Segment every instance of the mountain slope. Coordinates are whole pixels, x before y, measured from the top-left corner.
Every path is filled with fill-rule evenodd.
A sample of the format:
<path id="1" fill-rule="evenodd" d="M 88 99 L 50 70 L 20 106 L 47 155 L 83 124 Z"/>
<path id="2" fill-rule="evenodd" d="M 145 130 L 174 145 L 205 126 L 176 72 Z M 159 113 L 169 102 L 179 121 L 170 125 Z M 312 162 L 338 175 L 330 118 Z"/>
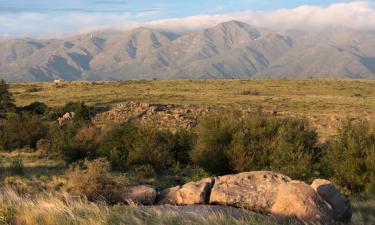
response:
<path id="1" fill-rule="evenodd" d="M 274 77 L 304 77 L 308 76 L 331 77 L 345 77 L 375 79 L 375 32 L 347 30 L 333 30 L 328 32 L 314 33 L 298 31 L 276 32 L 254 27 L 238 21 L 229 21 L 205 30 L 188 33 L 183 35 L 146 28 L 140 28 L 127 32 L 106 31 L 83 35 L 61 40 L 40 40 L 28 39 L 8 40 L 0 42 L 0 77 L 9 81 L 49 81 L 54 79 L 77 80 L 152 79 L 223 78 Z"/>

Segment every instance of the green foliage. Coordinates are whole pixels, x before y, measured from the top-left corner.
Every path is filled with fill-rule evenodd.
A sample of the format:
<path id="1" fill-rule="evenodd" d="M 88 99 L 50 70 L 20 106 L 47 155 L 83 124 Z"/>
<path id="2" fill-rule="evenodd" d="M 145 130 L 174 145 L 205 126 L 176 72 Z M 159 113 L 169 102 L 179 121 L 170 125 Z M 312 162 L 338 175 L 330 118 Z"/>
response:
<path id="1" fill-rule="evenodd" d="M 341 128 L 335 140 L 331 143 L 325 158 L 329 167 L 333 177 L 338 184 L 351 190 L 357 192 L 365 190 L 372 192 L 374 191 L 375 175 L 375 133 L 366 121 L 355 123 L 349 122 Z"/>
<path id="2" fill-rule="evenodd" d="M 5 150 L 13 150 L 18 148 L 22 148 L 28 146 L 35 148 L 36 144 L 39 139 L 43 138 L 46 132 L 45 126 L 38 116 L 27 113 L 20 114 L 13 114 L 9 115 L 7 120 L 0 126 L 0 141 L 1 147 Z"/>
<path id="3" fill-rule="evenodd" d="M 73 112 L 75 114 L 74 119 L 77 120 L 82 120 L 86 121 L 90 120 L 90 108 L 83 102 L 69 102 L 65 104 L 65 105 L 62 109 L 63 113 L 69 112 Z"/>
<path id="4" fill-rule="evenodd" d="M 0 224 L 7 225 L 13 224 L 15 220 L 16 216 L 16 210 L 13 206 L 9 204 L 4 202 L 0 202 Z"/>
<path id="5" fill-rule="evenodd" d="M 74 120 L 80 122 L 78 121 L 83 121 L 87 122 L 90 121 L 91 115 L 90 110 L 91 112 L 92 108 L 88 106 L 83 102 L 67 102 L 64 106 L 60 107 L 56 107 L 47 109 L 45 113 L 46 120 L 47 119 L 51 121 L 55 121 L 66 113 L 68 112 L 70 113 L 74 113 Z"/>
<path id="6" fill-rule="evenodd" d="M 128 156 L 130 151 L 134 149 L 134 144 L 137 139 L 140 135 L 139 128 L 133 125 L 126 123 L 117 128 L 110 131 L 104 136 L 99 146 L 99 151 L 100 155 L 106 157 L 111 163 L 113 169 L 118 170 L 124 170 L 128 169 Z"/>
<path id="7" fill-rule="evenodd" d="M 62 149 L 62 153 L 66 161 L 73 162 L 84 159 L 94 159 L 97 155 L 97 149 L 99 145 L 100 130 L 94 126 L 86 126 L 79 129 L 76 133 L 72 140 L 65 145 Z"/>
<path id="8" fill-rule="evenodd" d="M 4 114 L 8 112 L 12 112 L 14 110 L 15 106 L 14 102 L 15 102 L 11 93 L 9 90 L 9 85 L 3 80 L 1 80 L 0 83 L 0 117 L 4 117 Z"/>
<path id="9" fill-rule="evenodd" d="M 315 130 L 309 128 L 305 121 L 294 119 L 285 119 L 263 116 L 259 114 L 251 114 L 241 117 L 233 113 L 216 113 L 205 117 L 198 123 L 197 130 L 197 139 L 195 148 L 191 153 L 192 160 L 203 168 L 212 173 L 217 174 L 222 174 L 234 171 L 239 172 L 259 170 L 272 170 L 284 173 L 294 178 L 305 179 L 309 178 L 314 171 L 315 161 L 319 152 L 316 147 L 317 141 L 317 135 Z"/>
<path id="10" fill-rule="evenodd" d="M 112 130 L 107 133 L 100 142 L 99 151 L 100 155 L 104 156 L 111 162 L 114 169 L 119 170 L 127 170 L 131 167 L 145 165 L 150 165 L 157 171 L 171 167 L 174 163 L 178 162 L 185 165 L 189 162 L 188 153 L 190 151 L 192 143 L 192 137 L 190 133 L 186 131 L 179 131 L 174 134 L 169 131 L 159 129 L 155 126 L 150 124 L 142 126 L 137 126 L 130 123 L 126 123 Z"/>
<path id="11" fill-rule="evenodd" d="M 37 102 L 35 102 L 21 108 L 21 111 L 25 111 L 29 112 L 33 114 L 43 115 L 46 111 L 48 107 L 45 103 Z"/>
<path id="12" fill-rule="evenodd" d="M 197 140 L 196 141 L 195 148 L 191 151 L 190 155 L 194 163 L 200 166 L 206 170 L 215 174 L 224 174 L 231 171 L 231 167 L 229 161 L 229 159 L 226 153 L 228 149 L 231 144 L 233 134 L 235 131 L 236 125 L 237 123 L 235 115 L 227 113 L 223 114 L 217 113 L 212 113 L 204 117 L 199 120 L 196 129 Z"/>

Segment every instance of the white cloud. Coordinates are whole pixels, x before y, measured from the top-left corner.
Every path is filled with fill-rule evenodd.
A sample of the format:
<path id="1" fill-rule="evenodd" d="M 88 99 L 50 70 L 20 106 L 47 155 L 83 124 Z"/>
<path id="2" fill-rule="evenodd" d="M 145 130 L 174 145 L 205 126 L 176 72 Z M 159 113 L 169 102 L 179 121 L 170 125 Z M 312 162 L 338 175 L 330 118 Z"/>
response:
<path id="1" fill-rule="evenodd" d="M 347 3 L 337 3 L 326 7 L 310 6 L 303 6 L 292 9 L 280 9 L 272 11 L 248 11 L 228 14 L 208 15 L 199 15 L 183 18 L 177 18 L 158 20 L 143 22 L 131 20 L 133 17 L 126 13 L 118 14 L 106 14 L 92 13 L 88 14 L 76 13 L 71 13 L 55 15 L 48 14 L 26 13 L 4 15 L 0 15 L 0 36 L 5 33 L 22 35 L 41 36 L 53 36 L 70 33 L 78 33 L 110 28 L 128 30 L 140 26 L 146 26 L 180 31 L 185 30 L 194 30 L 201 29 L 213 26 L 221 22 L 232 20 L 239 20 L 257 26 L 274 29 L 288 29 L 319 30 L 339 27 L 356 29 L 375 30 L 375 5 L 368 1 L 355 1 Z"/>
<path id="2" fill-rule="evenodd" d="M 367 1 L 356 1 L 354 2 L 333 4 L 327 7 L 309 6 L 303 6 L 292 9 L 281 9 L 272 11 L 260 12 L 255 12 L 249 11 L 229 14 L 217 15 L 201 15 L 184 18 L 169 19 L 149 22 L 147 25 L 154 27 L 161 27 L 173 29 L 195 29 L 206 28 L 225 21 L 232 20 L 240 20 L 256 26 L 264 27 L 274 29 L 290 29 L 313 30 L 321 30 L 331 28 L 345 28 L 371 30 L 375 30 L 375 9 L 374 5 Z"/>

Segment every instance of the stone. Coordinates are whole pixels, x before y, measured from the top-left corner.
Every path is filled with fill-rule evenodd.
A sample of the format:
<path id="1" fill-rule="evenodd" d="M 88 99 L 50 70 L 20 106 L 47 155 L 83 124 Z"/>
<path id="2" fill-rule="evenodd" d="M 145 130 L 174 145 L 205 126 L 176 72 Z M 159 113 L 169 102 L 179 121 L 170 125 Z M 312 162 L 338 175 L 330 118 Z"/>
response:
<path id="1" fill-rule="evenodd" d="M 292 181 L 278 186 L 277 191 L 277 196 L 273 205 L 270 212 L 274 215 L 285 217 L 294 217 L 298 219 L 308 223 L 329 224 L 333 224 L 333 214 L 327 202 L 324 201 L 314 189 L 305 183 L 300 181 Z"/>
<path id="2" fill-rule="evenodd" d="M 212 178 L 207 178 L 197 182 L 190 182 L 184 185 L 170 188 L 163 190 L 158 197 L 157 204 L 185 205 L 189 205 L 206 204 L 208 199 L 212 184 Z"/>
<path id="3" fill-rule="evenodd" d="M 221 176 L 216 178 L 211 193 L 209 204 L 231 206 L 243 208 L 253 211 L 262 212 L 266 213 L 270 212 L 276 198 L 276 190 L 281 184 L 286 184 L 292 180 L 288 177 L 282 174 L 266 171 L 257 171 L 253 172 L 248 172 L 232 175 Z"/>
<path id="4" fill-rule="evenodd" d="M 134 204 L 150 205 L 154 204 L 156 199 L 157 193 L 156 189 L 154 187 L 146 185 L 140 185 L 138 186 L 128 187 L 128 188 L 123 198 L 124 201 L 129 204 L 136 203 Z"/>
<path id="5" fill-rule="evenodd" d="M 325 201 L 329 203 L 332 208 L 334 215 L 335 220 L 339 222 L 345 223 L 349 223 L 351 219 L 352 215 L 352 208 L 349 201 L 345 196 L 341 194 L 334 184 L 333 185 L 330 181 L 323 179 L 315 179 L 311 185 L 311 186 Z"/>

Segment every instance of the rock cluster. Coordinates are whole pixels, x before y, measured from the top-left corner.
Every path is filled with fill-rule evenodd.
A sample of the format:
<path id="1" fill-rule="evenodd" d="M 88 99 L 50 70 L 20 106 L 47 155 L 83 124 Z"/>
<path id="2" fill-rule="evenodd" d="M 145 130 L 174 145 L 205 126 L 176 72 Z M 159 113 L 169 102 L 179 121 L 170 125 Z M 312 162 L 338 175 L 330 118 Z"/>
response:
<path id="1" fill-rule="evenodd" d="M 212 110 L 208 107 L 203 107 L 181 106 L 158 104 L 140 103 L 130 102 L 126 102 L 116 106 L 110 110 L 102 113 L 97 114 L 93 119 L 93 122 L 98 125 L 111 121 L 117 123 L 121 123 L 130 121 L 135 120 L 141 123 L 146 123 L 150 121 L 156 121 L 159 127 L 165 128 L 173 130 L 177 128 L 186 128 L 188 129 L 195 126 L 197 117 L 206 113 Z"/>
<path id="2" fill-rule="evenodd" d="M 311 186 L 303 182 L 294 180 L 284 175 L 268 171 L 255 171 L 217 177 L 213 179 L 207 178 L 197 182 L 191 182 L 184 185 L 170 188 L 161 191 L 159 195 L 156 194 L 156 190 L 151 187 L 147 186 L 132 187 L 131 191 L 127 193 L 127 201 L 148 205 L 154 204 L 161 205 L 187 206 L 188 205 L 212 205 L 231 206 L 265 214 L 271 214 L 277 216 L 295 218 L 308 223 L 330 224 L 350 222 L 352 211 L 349 201 L 339 192 L 333 184 L 326 180 L 316 179 Z"/>

